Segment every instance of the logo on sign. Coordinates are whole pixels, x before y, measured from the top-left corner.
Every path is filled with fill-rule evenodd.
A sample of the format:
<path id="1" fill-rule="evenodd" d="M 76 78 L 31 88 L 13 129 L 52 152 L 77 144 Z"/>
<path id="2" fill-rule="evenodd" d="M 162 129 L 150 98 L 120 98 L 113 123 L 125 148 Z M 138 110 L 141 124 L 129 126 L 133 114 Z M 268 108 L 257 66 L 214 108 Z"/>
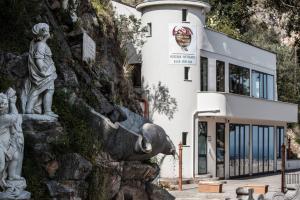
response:
<path id="1" fill-rule="evenodd" d="M 188 51 L 188 48 L 186 47 L 190 46 L 192 38 L 193 33 L 191 29 L 189 27 L 181 26 L 175 26 L 173 29 L 173 35 L 175 38 L 176 42 L 184 51 Z"/>

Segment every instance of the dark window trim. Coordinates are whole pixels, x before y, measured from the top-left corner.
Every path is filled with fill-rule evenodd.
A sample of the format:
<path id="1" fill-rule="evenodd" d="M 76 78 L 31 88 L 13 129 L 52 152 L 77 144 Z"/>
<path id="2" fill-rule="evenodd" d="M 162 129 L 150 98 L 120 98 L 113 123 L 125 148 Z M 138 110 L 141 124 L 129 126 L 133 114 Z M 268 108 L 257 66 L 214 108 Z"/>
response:
<path id="1" fill-rule="evenodd" d="M 251 96 L 255 98 L 263 99 L 267 99 L 268 101 L 268 93 L 269 95 L 268 86 L 268 76 L 272 76 L 273 78 L 273 96 L 272 100 L 276 99 L 275 98 L 275 75 L 270 74 L 256 70 L 251 70 L 251 94 L 252 94 Z M 253 83 L 252 80 L 253 82 L 252 76 L 253 72 L 257 73 L 259 74 L 259 78 L 261 77 L 260 75 L 262 75 L 263 79 L 263 83 L 264 84 L 265 84 L 265 82 L 266 81 L 266 84 L 266 85 L 264 85 L 263 85 L 262 89 L 262 92 L 263 96 L 261 97 L 255 97 L 253 92 L 254 90 L 253 86 L 252 88 Z M 265 80 L 265 76 L 266 74 L 266 78 L 267 79 Z M 265 90 L 266 88 L 266 92 Z M 260 92 L 259 93 L 260 95 Z"/>

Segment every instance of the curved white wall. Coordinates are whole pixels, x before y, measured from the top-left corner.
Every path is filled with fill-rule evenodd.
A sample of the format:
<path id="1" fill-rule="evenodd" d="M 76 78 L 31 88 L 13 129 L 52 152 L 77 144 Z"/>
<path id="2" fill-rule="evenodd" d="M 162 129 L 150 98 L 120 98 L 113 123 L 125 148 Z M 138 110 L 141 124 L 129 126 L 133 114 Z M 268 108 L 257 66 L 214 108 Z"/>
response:
<path id="1" fill-rule="evenodd" d="M 183 177 L 193 177 L 193 167 L 191 162 L 193 158 L 192 134 L 193 128 L 193 115 L 197 108 L 197 92 L 200 88 L 199 50 L 200 44 L 199 36 L 204 30 L 205 17 L 203 9 L 192 5 L 185 5 L 183 0 L 181 5 L 156 5 L 142 8 L 142 24 L 152 23 L 152 37 L 147 38 L 142 50 L 142 75 L 145 85 L 157 85 L 159 81 L 168 86 L 171 96 L 177 99 L 178 106 L 178 110 L 175 114 L 174 118 L 170 121 L 164 116 L 156 114 L 154 116 L 154 122 L 162 126 L 177 147 L 181 139 L 182 132 L 188 132 L 188 137 L 187 141 L 190 147 L 184 147 L 183 158 L 183 163 L 191 163 L 188 165 L 183 165 Z M 192 25 L 196 26 L 197 32 L 196 36 L 197 40 L 197 58 L 196 65 L 169 65 L 169 36 L 168 32 L 170 23 L 182 23 L 182 9 L 184 8 L 188 9 L 187 21 Z M 178 160 L 174 161 L 170 156 L 165 159 L 161 169 L 161 177 L 176 177 L 178 174 Z M 186 66 L 190 67 L 191 81 L 184 81 L 184 67 Z"/>

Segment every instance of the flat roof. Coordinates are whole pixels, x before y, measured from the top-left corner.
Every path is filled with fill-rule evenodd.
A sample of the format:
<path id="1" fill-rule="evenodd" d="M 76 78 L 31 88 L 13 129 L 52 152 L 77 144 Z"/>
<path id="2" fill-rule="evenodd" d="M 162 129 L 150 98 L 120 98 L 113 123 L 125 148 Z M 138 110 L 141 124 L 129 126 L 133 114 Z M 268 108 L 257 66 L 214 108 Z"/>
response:
<path id="1" fill-rule="evenodd" d="M 141 10 L 146 7 L 151 6 L 169 5 L 186 5 L 193 6 L 197 7 L 204 8 L 205 11 L 208 12 L 210 11 L 211 7 L 207 0 L 200 0 L 202 1 L 196 0 L 144 0 L 144 2 L 140 4 L 137 5 L 136 9 L 140 11 Z"/>

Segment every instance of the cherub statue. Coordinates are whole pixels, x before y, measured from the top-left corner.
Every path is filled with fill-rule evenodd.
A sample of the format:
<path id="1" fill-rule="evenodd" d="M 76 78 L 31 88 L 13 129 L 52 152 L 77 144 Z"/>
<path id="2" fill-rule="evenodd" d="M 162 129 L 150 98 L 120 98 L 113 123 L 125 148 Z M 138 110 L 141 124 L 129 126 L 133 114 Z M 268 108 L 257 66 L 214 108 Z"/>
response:
<path id="1" fill-rule="evenodd" d="M 23 156 L 24 143 L 24 139 L 21 124 L 22 126 L 22 116 L 18 114 L 18 111 L 16 107 L 16 92 L 11 88 L 5 93 L 7 94 L 0 93 L 0 179 L 0 185 L 4 191 L 0 193 L 0 199 L 8 199 L 21 198 L 26 199 L 30 198 L 30 193 L 23 190 L 26 188 L 26 180 L 21 176 Z"/>
<path id="2" fill-rule="evenodd" d="M 23 113 L 28 114 L 42 114 L 57 118 L 58 116 L 52 112 L 52 101 L 55 87 L 54 82 L 57 77 L 56 70 L 52 57 L 52 53 L 49 47 L 46 42 L 50 38 L 49 25 L 44 23 L 40 23 L 35 25 L 32 29 L 35 38 L 31 41 L 28 60 L 29 78 L 25 81 L 25 85 L 23 89 L 21 98 L 22 104 L 22 109 Z"/>

